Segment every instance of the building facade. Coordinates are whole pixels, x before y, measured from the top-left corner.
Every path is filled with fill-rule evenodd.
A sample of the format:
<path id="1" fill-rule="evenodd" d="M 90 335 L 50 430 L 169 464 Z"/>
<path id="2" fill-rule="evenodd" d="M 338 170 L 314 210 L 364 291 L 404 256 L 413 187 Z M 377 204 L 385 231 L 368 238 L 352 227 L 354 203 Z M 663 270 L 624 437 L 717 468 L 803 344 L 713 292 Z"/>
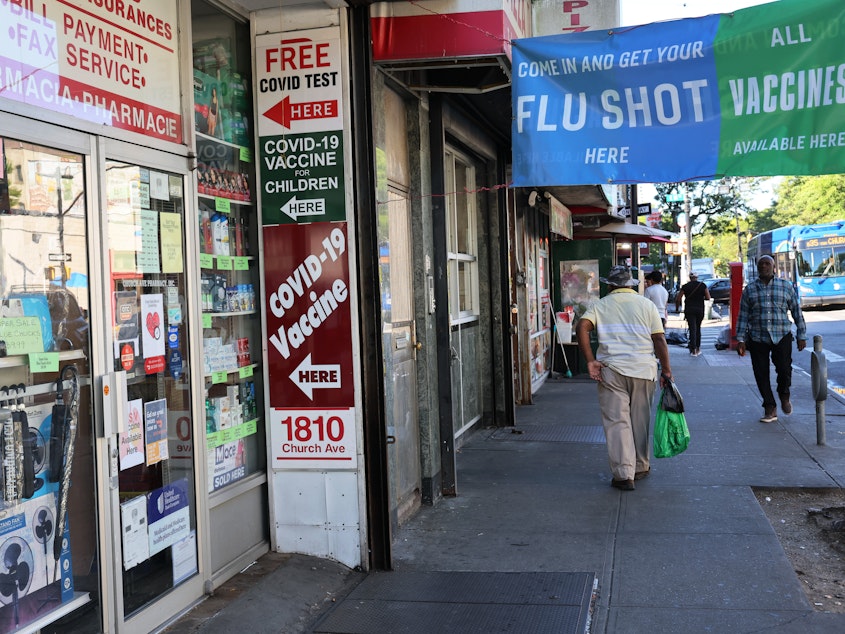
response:
<path id="1" fill-rule="evenodd" d="M 528 1 L 391 3 L 152 0 L 0 2 L 0 20 L 14 36 L 0 49 L 0 382 L 3 463 L 0 548 L 15 590 L 0 597 L 0 631 L 146 632 L 161 628 L 269 549 L 331 558 L 351 567 L 390 569 L 391 533 L 420 507 L 461 492 L 455 452 L 480 427 L 512 424 L 515 405 L 527 401 L 551 369 L 554 237 L 572 238 L 559 226 L 560 206 L 584 203 L 602 211 L 601 191 L 552 191 L 540 197 L 508 188 L 510 155 L 509 39 L 532 35 Z"/>

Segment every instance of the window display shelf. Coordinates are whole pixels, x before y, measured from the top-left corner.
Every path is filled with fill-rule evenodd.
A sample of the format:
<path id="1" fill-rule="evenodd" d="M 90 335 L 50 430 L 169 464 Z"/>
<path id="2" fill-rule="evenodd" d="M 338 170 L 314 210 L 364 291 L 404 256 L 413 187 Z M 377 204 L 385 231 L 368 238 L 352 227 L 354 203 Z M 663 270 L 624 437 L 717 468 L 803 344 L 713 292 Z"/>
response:
<path id="1" fill-rule="evenodd" d="M 11 355 L 13 356 L 0 357 L 0 369 L 12 368 L 28 366 L 30 361 L 28 355 Z M 85 359 L 85 353 L 81 350 L 58 351 L 60 365 L 67 361 Z"/>
<path id="2" fill-rule="evenodd" d="M 50 625 L 63 616 L 67 615 L 91 601 L 90 593 L 84 592 L 74 592 L 73 598 L 46 613 L 40 618 L 29 623 L 25 626 L 15 630 L 16 634 L 32 633 L 37 632 Z"/>
<path id="3" fill-rule="evenodd" d="M 240 491 L 244 481 L 252 481 L 266 466 L 263 412 L 263 380 L 259 364 L 251 361 L 260 358 L 261 325 L 260 320 L 258 254 L 260 223 L 256 206 L 255 172 L 249 55 L 228 32 L 194 42 L 194 88 L 197 195 L 200 249 L 202 323 L 204 367 L 206 440 L 209 492 L 217 495 L 221 490 Z M 224 368 L 211 373 L 210 368 Z"/>
<path id="4" fill-rule="evenodd" d="M 225 488 L 216 490 L 209 496 L 209 505 L 211 509 L 218 507 L 259 486 L 266 484 L 267 480 L 267 476 L 266 472 L 257 472 Z"/>
<path id="5" fill-rule="evenodd" d="M 204 374 L 206 379 L 211 378 L 213 379 L 216 376 L 228 375 L 233 374 L 238 374 L 238 378 L 244 379 L 254 376 L 255 370 L 260 367 L 257 363 L 237 367 L 232 369 L 222 370 L 218 372 L 209 372 Z"/>
<path id="6" fill-rule="evenodd" d="M 234 198 L 229 197 L 224 194 L 217 194 L 217 195 L 206 193 L 198 193 L 198 198 L 206 200 L 216 200 L 217 198 L 221 198 L 227 200 L 230 204 L 246 206 L 251 206 L 255 204 L 255 201 L 249 200 L 242 200 Z"/>
<path id="7" fill-rule="evenodd" d="M 206 439 L 207 447 L 212 449 L 227 443 L 235 441 L 257 433 L 258 425 L 261 419 L 259 417 L 229 428 L 213 432 L 207 433 Z"/>
<path id="8" fill-rule="evenodd" d="M 250 152 L 250 148 L 239 145 L 196 131 L 197 144 L 207 143 L 216 145 L 229 147 L 244 152 Z"/>
<path id="9" fill-rule="evenodd" d="M 214 318 L 223 318 L 244 316 L 251 315 L 255 315 L 257 311 L 253 310 L 249 310 L 247 311 L 234 311 L 212 312 L 203 311 L 203 314 L 207 314 Z"/>

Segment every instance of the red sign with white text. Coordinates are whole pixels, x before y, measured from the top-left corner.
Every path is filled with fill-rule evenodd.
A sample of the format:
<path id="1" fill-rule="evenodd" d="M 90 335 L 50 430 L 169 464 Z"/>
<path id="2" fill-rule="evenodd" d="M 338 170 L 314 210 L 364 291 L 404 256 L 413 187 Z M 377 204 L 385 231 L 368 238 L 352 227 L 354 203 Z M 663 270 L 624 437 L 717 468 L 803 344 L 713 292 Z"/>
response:
<path id="1" fill-rule="evenodd" d="M 351 317 L 346 222 L 319 222 L 307 224 L 268 225 L 263 228 L 265 269 L 269 394 L 270 406 L 276 408 L 353 407 L 354 399 Z"/>

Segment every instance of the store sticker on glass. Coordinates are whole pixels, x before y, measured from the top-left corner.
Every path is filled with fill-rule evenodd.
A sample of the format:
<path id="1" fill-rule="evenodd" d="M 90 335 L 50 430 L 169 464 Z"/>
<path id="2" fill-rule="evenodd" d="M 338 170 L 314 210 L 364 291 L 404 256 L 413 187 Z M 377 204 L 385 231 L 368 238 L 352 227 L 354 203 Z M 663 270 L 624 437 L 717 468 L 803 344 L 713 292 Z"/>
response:
<path id="1" fill-rule="evenodd" d="M 177 305 L 172 306 L 168 306 L 167 310 L 167 314 L 168 324 L 182 324 L 182 309 L 181 305 Z"/>
<path id="2" fill-rule="evenodd" d="M 181 376 L 183 369 L 183 359 L 181 353 L 177 350 L 173 350 L 169 356 L 168 365 L 170 373 L 173 378 L 178 380 Z"/>
<path id="3" fill-rule="evenodd" d="M 180 345 L 179 327 L 171 324 L 168 328 L 168 336 L 167 341 L 169 349 L 178 349 Z"/>
<path id="4" fill-rule="evenodd" d="M 143 404 L 144 406 L 146 457 L 146 464 L 150 466 L 168 458 L 167 429 L 167 402 L 165 398 Z"/>
<path id="5" fill-rule="evenodd" d="M 242 439 L 218 446 L 208 452 L 209 479 L 210 491 L 217 490 L 246 477 L 245 443 Z"/>
<path id="6" fill-rule="evenodd" d="M 190 534 L 190 499 L 188 493 L 187 479 L 180 479 L 153 491 L 147 497 L 148 532 L 150 555 L 155 554 L 185 538 Z"/>
<path id="7" fill-rule="evenodd" d="M 144 463 L 145 455 L 144 433 L 143 402 L 141 398 L 123 402 L 126 419 L 126 431 L 119 434 L 119 467 L 121 471 Z"/>

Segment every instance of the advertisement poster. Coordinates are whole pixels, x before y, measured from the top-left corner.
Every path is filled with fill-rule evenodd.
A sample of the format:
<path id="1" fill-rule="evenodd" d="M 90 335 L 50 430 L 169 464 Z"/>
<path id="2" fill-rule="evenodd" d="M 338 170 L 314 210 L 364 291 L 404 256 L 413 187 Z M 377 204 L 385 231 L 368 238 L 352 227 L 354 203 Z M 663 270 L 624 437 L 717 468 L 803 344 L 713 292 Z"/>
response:
<path id="1" fill-rule="evenodd" d="M 144 359 L 150 359 L 158 357 L 163 357 L 165 353 L 164 315 L 163 294 L 146 294 L 141 296 L 142 348 Z"/>
<path id="2" fill-rule="evenodd" d="M 357 467 L 357 444 L 354 408 L 343 409 L 309 410 L 274 409 L 271 412 L 270 425 L 271 458 L 273 470 L 295 469 L 353 469 Z"/>
<path id="3" fill-rule="evenodd" d="M 119 469 L 124 470 L 142 464 L 145 458 L 145 444 L 144 433 L 145 429 L 142 398 L 126 402 L 126 410 L 127 432 L 119 434 Z"/>
<path id="4" fill-rule="evenodd" d="M 246 477 L 245 454 L 245 447 L 243 438 L 233 442 L 223 444 L 208 451 L 209 491 L 215 491 Z"/>
<path id="5" fill-rule="evenodd" d="M 149 525 L 149 552 L 153 555 L 186 538 L 190 535 L 190 514 L 188 490 L 188 484 L 186 479 L 181 479 L 147 494 L 147 513 Z"/>
<path id="6" fill-rule="evenodd" d="M 141 226 L 141 250 L 137 255 L 137 262 L 138 272 L 147 274 L 160 272 L 159 253 L 158 212 L 147 209 L 141 209 L 138 213 L 140 218 Z"/>
<path id="7" fill-rule="evenodd" d="M 118 360 L 122 347 L 127 344 L 131 346 L 135 355 L 139 353 L 139 338 L 140 308 L 138 304 L 138 294 L 133 290 L 131 291 L 117 291 L 113 293 L 114 303 L 113 307 L 114 331 L 114 358 Z"/>
<path id="8" fill-rule="evenodd" d="M 168 458 L 167 427 L 167 402 L 165 398 L 144 404 L 144 410 L 146 453 L 146 465 L 152 465 Z"/>
<path id="9" fill-rule="evenodd" d="M 845 141 L 845 68 L 843 64 L 841 26 L 845 20 L 845 4 L 842 0 L 780 1 L 721 14 L 655 23 L 625 29 L 601 30 L 519 39 L 513 42 L 512 110 L 513 186 L 525 187 L 561 184 L 563 174 L 567 185 L 606 183 L 654 183 L 714 179 L 731 176 L 811 175 L 842 172 L 842 154 Z"/>
<path id="10" fill-rule="evenodd" d="M 168 213 L 164 212 L 159 214 L 161 250 L 161 267 L 163 273 L 182 273 L 184 269 L 183 261 L 182 240 L 182 221 L 180 213 Z"/>
<path id="11" fill-rule="evenodd" d="M 275 255 L 265 260 L 265 279 L 267 291 L 267 318 L 270 400 L 271 407 L 353 407 L 354 400 L 351 319 L 346 222 L 264 226 L 264 250 Z"/>
<path id="12" fill-rule="evenodd" d="M 147 526 L 147 496 L 141 495 L 120 504 L 121 517 L 123 561 L 124 569 L 128 570 L 147 560 L 150 556 Z"/>

